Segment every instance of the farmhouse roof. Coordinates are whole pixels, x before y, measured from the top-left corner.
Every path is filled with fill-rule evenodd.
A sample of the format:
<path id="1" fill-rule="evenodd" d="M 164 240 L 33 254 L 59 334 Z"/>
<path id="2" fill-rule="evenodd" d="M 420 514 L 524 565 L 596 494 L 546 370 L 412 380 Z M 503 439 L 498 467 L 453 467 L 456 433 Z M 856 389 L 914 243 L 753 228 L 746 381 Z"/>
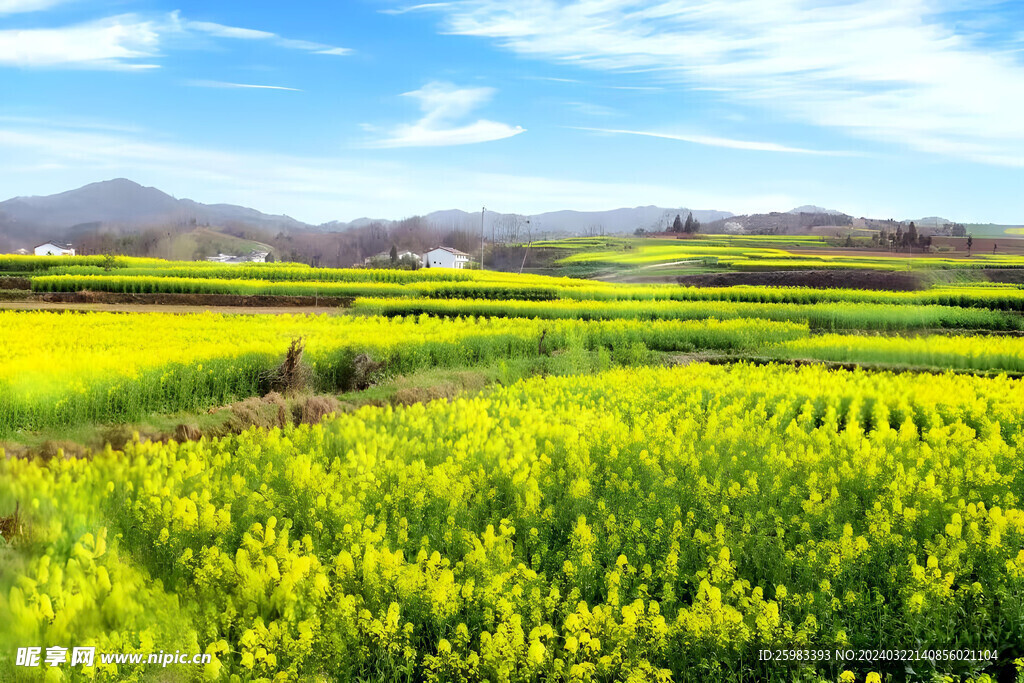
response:
<path id="1" fill-rule="evenodd" d="M 443 250 L 448 252 L 454 255 L 460 256 L 464 256 L 468 257 L 468 254 L 457 249 L 445 246 L 438 246 L 431 249 L 426 253 L 429 253 L 438 250 Z"/>
<path id="2" fill-rule="evenodd" d="M 61 241 L 55 240 L 49 240 L 40 244 L 36 248 L 42 247 L 43 246 L 50 245 L 64 249 L 71 249 L 72 245 Z"/>

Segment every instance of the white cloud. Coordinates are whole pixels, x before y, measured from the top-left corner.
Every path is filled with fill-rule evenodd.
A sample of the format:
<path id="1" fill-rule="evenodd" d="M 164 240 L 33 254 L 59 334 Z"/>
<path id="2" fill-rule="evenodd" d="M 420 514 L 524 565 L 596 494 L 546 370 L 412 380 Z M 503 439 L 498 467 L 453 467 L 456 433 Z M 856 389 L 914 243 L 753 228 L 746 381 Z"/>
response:
<path id="1" fill-rule="evenodd" d="M 302 92 L 302 89 L 280 86 L 256 84 L 248 84 L 218 81 L 212 80 L 190 80 L 185 84 L 195 87 L 234 89 L 259 89 L 289 91 Z"/>
<path id="2" fill-rule="evenodd" d="M 492 98 L 495 89 L 486 87 L 460 88 L 449 83 L 433 82 L 418 90 L 402 94 L 418 100 L 423 116 L 415 123 L 396 126 L 387 138 L 369 143 L 369 147 L 386 148 L 463 145 L 503 139 L 517 135 L 525 131 L 522 127 L 481 119 L 473 123 L 458 125 L 459 121 Z"/>
<path id="3" fill-rule="evenodd" d="M 215 37 L 246 40 L 266 40 L 286 49 L 294 49 L 329 55 L 346 55 L 352 53 L 350 49 L 328 45 L 310 41 L 285 38 L 275 33 L 266 31 L 228 26 L 212 22 L 188 21 L 182 24 L 185 29 L 201 32 Z"/>
<path id="4" fill-rule="evenodd" d="M 157 56 L 160 39 L 159 28 L 154 22 L 141 20 L 133 15 L 124 15 L 97 21 L 53 29 L 26 29 L 0 30 L 0 65 L 23 67 L 73 67 L 109 69 L 137 69 L 156 68 L 155 64 L 142 62 Z"/>
<path id="5" fill-rule="evenodd" d="M 482 172 L 476 169 L 440 164 L 402 164 L 359 158 L 320 158 L 206 149 L 168 142 L 153 142 L 153 134 L 138 135 L 53 128 L 43 124 L 0 126 L 0 184 L 8 194 L 45 194 L 112 177 L 128 177 L 179 196 L 206 202 L 230 202 L 272 213 L 283 213 L 313 223 L 371 215 L 397 218 L 441 209 L 485 206 L 520 213 L 537 213 L 561 209 L 598 210 L 649 203 L 667 206 L 695 206 L 743 212 L 798 205 L 797 198 L 782 194 L 738 193 L 732 196 L 667 185 L 621 182 L 601 182 L 534 175 Z"/>
<path id="6" fill-rule="evenodd" d="M 819 150 L 789 146 L 771 142 L 741 140 L 703 135 L 689 135 L 650 131 L 645 131 L 583 127 L 574 127 L 574 129 L 611 134 L 626 134 L 673 140 L 707 146 L 744 150 L 829 156 L 862 156 L 858 152 Z"/>
<path id="7" fill-rule="evenodd" d="M 382 14 L 398 15 L 425 10 L 433 10 L 451 7 L 455 3 L 447 2 L 440 2 L 438 3 L 427 3 L 408 6 L 401 8 L 396 8 L 380 10 Z"/>
<path id="8" fill-rule="evenodd" d="M 297 49 L 325 55 L 344 55 L 350 53 L 348 49 L 307 41 L 288 39 L 270 32 L 228 26 L 207 22 L 183 21 L 177 11 L 157 18 L 142 18 L 133 14 L 115 16 L 96 21 L 61 27 L 0 30 L 0 66 L 56 68 L 118 69 L 126 70 L 159 68 L 160 46 L 169 42 L 176 46 L 187 44 L 188 39 L 197 40 L 202 36 L 224 39 L 260 40 L 288 49 Z"/>
<path id="9" fill-rule="evenodd" d="M 0 15 L 9 14 L 31 12 L 43 10 L 67 1 L 68 0 L 0 0 Z"/>
<path id="10" fill-rule="evenodd" d="M 1020 112 L 1024 110 L 1024 67 L 1010 54 L 998 51 L 942 22 L 948 0 L 612 0 L 534 0 L 517 4 L 498 0 L 465 0 L 437 10 L 445 15 L 444 32 L 487 38 L 518 54 L 599 70 L 633 73 L 649 82 L 715 89 L 724 97 L 775 110 L 794 120 L 843 130 L 853 135 L 984 163 L 1024 166 L 1024 126 L 1020 126 Z"/>
<path id="11" fill-rule="evenodd" d="M 190 21 L 185 24 L 188 28 L 214 36 L 224 38 L 251 40 L 277 39 L 277 35 L 271 32 L 228 26 L 212 22 Z"/>

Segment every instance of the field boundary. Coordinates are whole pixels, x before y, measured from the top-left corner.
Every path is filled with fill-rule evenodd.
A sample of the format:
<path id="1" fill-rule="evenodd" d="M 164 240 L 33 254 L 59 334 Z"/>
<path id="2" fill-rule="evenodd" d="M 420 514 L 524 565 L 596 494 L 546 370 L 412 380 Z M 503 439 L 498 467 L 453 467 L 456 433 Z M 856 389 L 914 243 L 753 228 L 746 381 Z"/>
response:
<path id="1" fill-rule="evenodd" d="M 84 304 L 127 304 L 169 306 L 226 306 L 251 308 L 278 307 L 346 308 L 351 306 L 354 297 L 331 297 L 268 295 L 212 294 L 204 293 L 128 293 L 83 291 L 81 292 L 49 292 L 26 297 L 23 301 L 30 302 Z"/>

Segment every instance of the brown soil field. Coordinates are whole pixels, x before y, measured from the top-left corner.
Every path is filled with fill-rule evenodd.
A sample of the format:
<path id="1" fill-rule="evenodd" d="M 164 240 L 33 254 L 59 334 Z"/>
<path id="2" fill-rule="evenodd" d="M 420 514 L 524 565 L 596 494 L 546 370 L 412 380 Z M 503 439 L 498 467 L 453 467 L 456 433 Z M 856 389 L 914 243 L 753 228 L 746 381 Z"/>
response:
<path id="1" fill-rule="evenodd" d="M 208 312 L 230 314 L 313 314 L 346 315 L 348 310 L 340 307 L 288 306 L 220 306 L 111 303 L 74 303 L 34 301 L 0 301 L 0 310 L 36 310 L 81 311 L 132 312 L 142 313 L 150 312 L 175 313 L 179 314 Z"/>
<path id="2" fill-rule="evenodd" d="M 326 309 L 348 307 L 353 299 L 344 297 L 283 296 L 258 295 L 159 293 L 84 292 L 53 292 L 29 295 L 25 300 L 50 303 L 75 304 L 122 304 L 168 306 L 209 307 L 244 307 L 267 308 L 305 307 Z"/>
<path id="3" fill-rule="evenodd" d="M 1007 237 L 996 238 L 986 237 L 974 237 L 972 244 L 971 255 L 990 255 L 994 254 L 1015 255 L 1024 254 L 1024 239 Z M 958 257 L 967 257 L 966 238 L 941 237 L 935 236 L 933 240 L 933 248 L 952 248 L 953 252 L 941 252 L 937 255 L 954 255 Z"/>
<path id="4" fill-rule="evenodd" d="M 796 286 L 822 288 L 841 288 L 906 291 L 923 289 L 925 286 L 916 273 L 910 273 L 874 270 L 851 269 L 846 270 L 767 271 L 763 272 L 738 272 L 706 273 L 680 276 L 675 279 L 680 285 L 702 287 L 724 287 L 738 285 L 786 286 Z"/>
<path id="5" fill-rule="evenodd" d="M 26 292 L 24 297 L 0 299 L 0 308 L 23 310 L 56 310 L 190 313 L 208 311 L 224 313 L 266 313 L 273 314 L 296 313 L 343 313 L 352 301 L 347 298 L 320 298 L 296 296 L 255 296 L 208 294 L 134 294 L 103 292 L 89 292 L 33 294 Z"/>

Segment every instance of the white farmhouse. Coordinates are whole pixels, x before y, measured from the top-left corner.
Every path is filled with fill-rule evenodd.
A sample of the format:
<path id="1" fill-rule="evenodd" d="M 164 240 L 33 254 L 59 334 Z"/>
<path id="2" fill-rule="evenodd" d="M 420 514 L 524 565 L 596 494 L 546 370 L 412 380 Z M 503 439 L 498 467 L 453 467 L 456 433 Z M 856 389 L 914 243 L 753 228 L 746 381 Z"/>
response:
<path id="1" fill-rule="evenodd" d="M 35 247 L 34 252 L 35 256 L 74 256 L 76 252 L 71 245 L 59 242 L 48 242 Z"/>
<path id="2" fill-rule="evenodd" d="M 434 268 L 442 268 L 461 269 L 465 268 L 469 261 L 469 255 L 459 250 L 448 247 L 440 246 L 427 251 L 424 255 L 425 267 Z"/>

